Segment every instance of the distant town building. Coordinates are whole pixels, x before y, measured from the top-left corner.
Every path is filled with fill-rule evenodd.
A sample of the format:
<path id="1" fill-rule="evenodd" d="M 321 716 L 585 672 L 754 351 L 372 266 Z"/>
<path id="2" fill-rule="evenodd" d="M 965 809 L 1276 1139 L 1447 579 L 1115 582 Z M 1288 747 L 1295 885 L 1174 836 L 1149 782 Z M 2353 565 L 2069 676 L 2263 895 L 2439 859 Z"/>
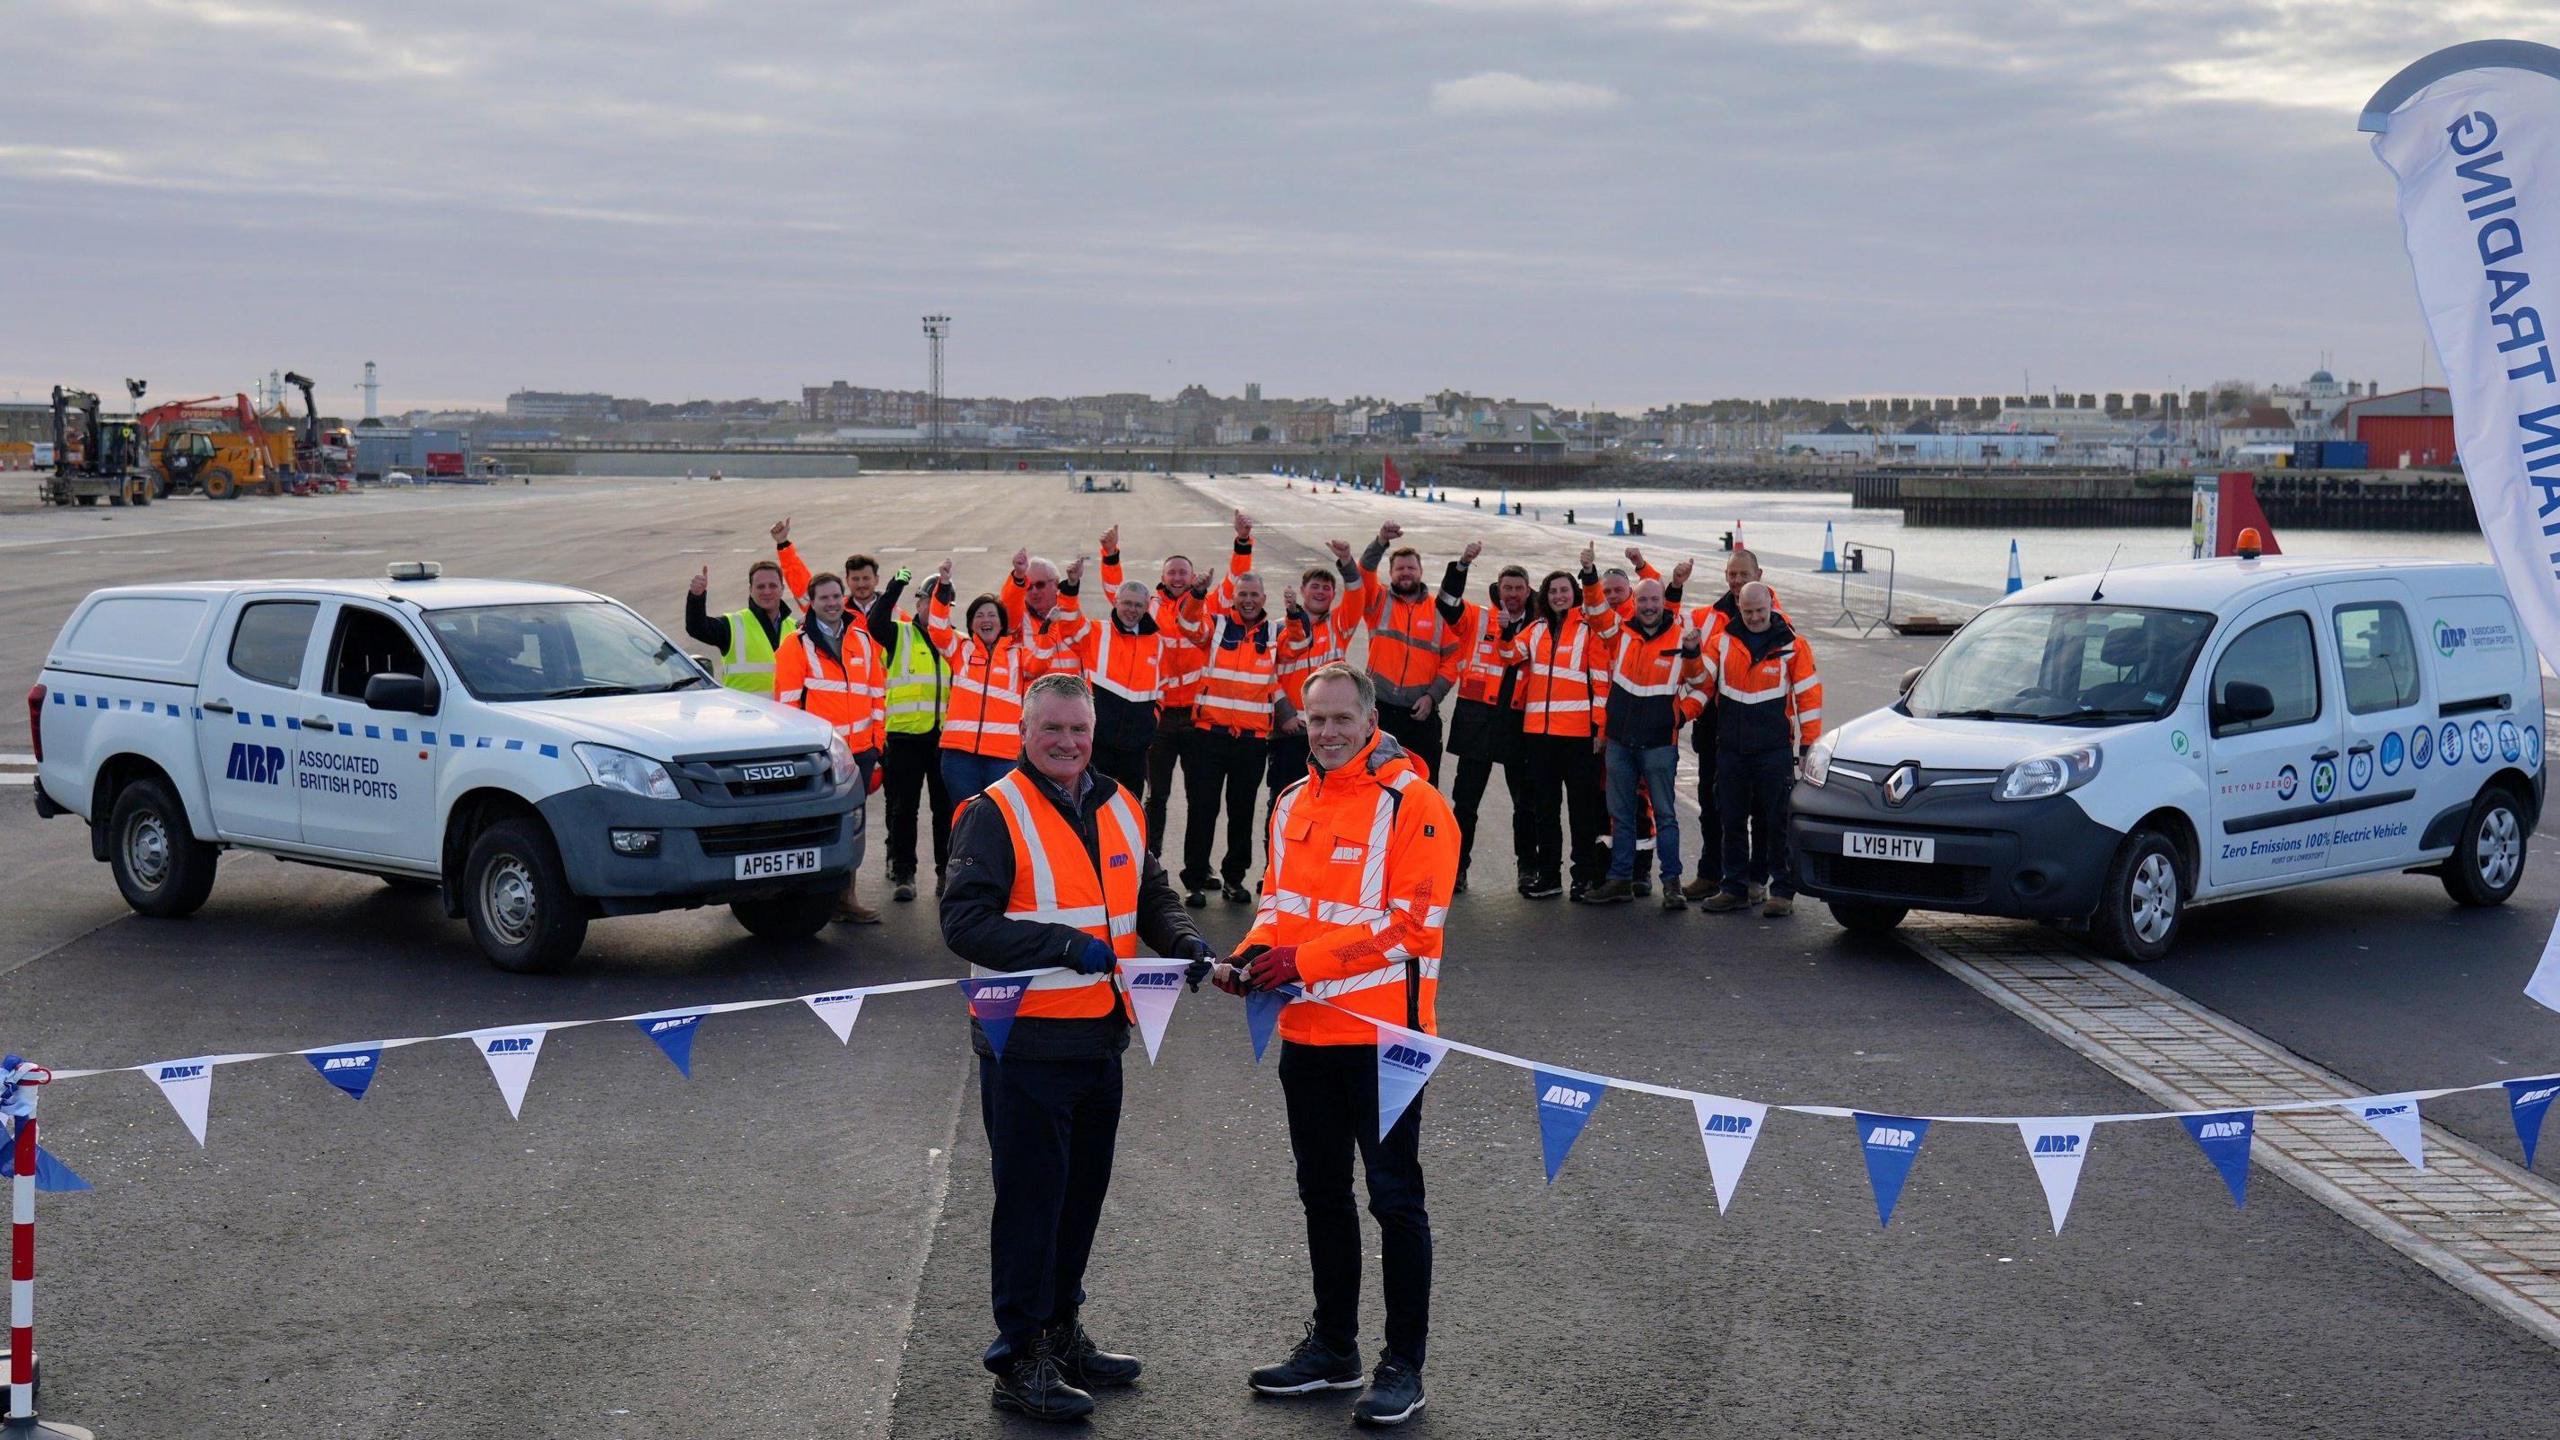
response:
<path id="1" fill-rule="evenodd" d="M 506 397 L 505 413 L 512 418 L 546 420 L 609 420 L 615 418 L 616 404 L 613 396 L 600 393 L 584 393 L 517 391 Z"/>
<path id="2" fill-rule="evenodd" d="M 2341 438 L 2364 441 L 2369 447 L 2369 464 L 2382 469 L 2450 467 L 2458 463 L 2449 391 L 2441 387 L 2425 387 L 2381 395 L 2370 395 L 2348 402 L 2338 414 L 2334 430 Z"/>

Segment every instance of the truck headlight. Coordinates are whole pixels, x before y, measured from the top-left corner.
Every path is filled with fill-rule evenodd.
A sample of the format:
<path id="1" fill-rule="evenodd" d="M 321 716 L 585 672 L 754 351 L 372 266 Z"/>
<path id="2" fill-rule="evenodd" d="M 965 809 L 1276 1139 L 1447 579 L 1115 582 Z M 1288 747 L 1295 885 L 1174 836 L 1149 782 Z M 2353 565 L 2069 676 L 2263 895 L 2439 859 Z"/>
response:
<path id="1" fill-rule="evenodd" d="M 596 786 L 646 797 L 671 800 L 679 797 L 678 790 L 665 766 L 658 761 L 621 749 L 590 743 L 577 743 L 572 749 Z"/>
<path id="2" fill-rule="evenodd" d="M 842 736 L 831 736 L 827 754 L 830 779 L 833 785 L 841 786 L 850 783 L 856 778 L 858 771 L 853 754 Z"/>
<path id="3" fill-rule="evenodd" d="M 2103 756 L 2099 746 L 2084 745 L 2037 756 L 2015 763 L 2003 771 L 1994 792 L 1994 799 L 2009 801 L 2041 799 L 2066 793 L 2086 783 L 2098 773 Z"/>
<path id="4" fill-rule="evenodd" d="M 1801 763 L 1801 778 L 1809 785 L 1820 787 L 1825 785 L 1836 745 L 1837 732 L 1825 732 L 1804 753 Z"/>

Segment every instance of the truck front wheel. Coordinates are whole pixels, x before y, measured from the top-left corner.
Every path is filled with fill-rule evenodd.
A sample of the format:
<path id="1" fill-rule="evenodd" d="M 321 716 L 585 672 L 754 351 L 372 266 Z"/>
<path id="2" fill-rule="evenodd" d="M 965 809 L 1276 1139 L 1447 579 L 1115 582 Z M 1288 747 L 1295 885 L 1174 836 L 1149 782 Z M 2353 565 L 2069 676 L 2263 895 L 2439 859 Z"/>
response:
<path id="1" fill-rule="evenodd" d="M 576 954 L 582 945 L 587 923 L 586 913 L 569 886 L 550 835 L 537 821 L 517 817 L 494 824 L 474 838 L 463 867 L 464 909 L 472 934 L 490 961 L 502 970 L 519 973 L 554 970 Z"/>
<path id="2" fill-rule="evenodd" d="M 182 805 L 165 780 L 155 775 L 130 782 L 118 793 L 109 817 L 110 861 L 119 888 L 131 909 L 154 918 L 177 918 L 193 913 L 206 902 L 214 881 L 219 848 L 194 838 Z"/>
<path id="3" fill-rule="evenodd" d="M 814 937 L 831 922 L 841 892 L 829 889 L 794 892 L 778 896 L 732 902 L 730 909 L 741 925 L 754 935 L 767 940 L 802 940 Z"/>

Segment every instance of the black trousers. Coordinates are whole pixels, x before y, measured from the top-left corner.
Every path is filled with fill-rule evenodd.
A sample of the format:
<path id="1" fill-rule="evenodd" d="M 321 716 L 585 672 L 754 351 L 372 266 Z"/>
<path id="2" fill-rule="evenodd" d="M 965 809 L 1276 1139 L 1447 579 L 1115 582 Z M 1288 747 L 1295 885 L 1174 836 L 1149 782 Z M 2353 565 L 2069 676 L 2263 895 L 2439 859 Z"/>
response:
<path id="1" fill-rule="evenodd" d="M 1190 753 L 1197 748 L 1200 733 L 1193 724 L 1194 710 L 1190 707 L 1160 709 L 1155 737 L 1148 748 L 1144 805 L 1149 853 L 1161 855 L 1167 823 L 1167 809 L 1173 781 L 1179 768 L 1187 777 Z"/>
<path id="2" fill-rule="evenodd" d="M 1789 753 L 1745 754 L 1727 749 L 1717 759 L 1717 785 L 1723 841 L 1722 887 L 1729 892 L 1744 893 L 1749 885 L 1766 884 L 1773 895 L 1792 896 L 1796 889 L 1786 839 L 1793 765 Z"/>
<path id="3" fill-rule="evenodd" d="M 1432 1243 L 1418 1146 L 1423 1095 L 1418 1095 L 1382 1141 L 1378 1135 L 1377 1048 L 1373 1045 L 1316 1046 L 1284 1041 L 1277 1069 L 1283 1089 L 1312 1273 L 1317 1334 L 1338 1352 L 1357 1353 L 1362 1252 L 1361 1225 L 1351 1186 L 1354 1154 L 1365 1173 L 1370 1211 L 1382 1229 L 1386 1350 L 1418 1369 L 1425 1361 L 1432 1275 Z"/>
<path id="4" fill-rule="evenodd" d="M 929 794 L 931 837 L 937 875 L 947 867 L 953 805 L 940 767 L 939 730 L 915 734 L 890 733 L 887 738 L 883 787 L 888 819 L 887 862 L 892 883 L 911 882 L 917 873 L 920 799 Z"/>
<path id="5" fill-rule="evenodd" d="M 1465 874 L 1471 862 L 1482 800 L 1496 765 L 1500 765 L 1512 808 L 1511 827 L 1512 852 L 1522 875 L 1528 875 L 1531 848 L 1525 765 L 1517 757 L 1518 741 L 1514 742 L 1514 759 L 1502 763 L 1466 755 L 1457 759 L 1451 803 L 1461 832 L 1460 874 Z"/>
<path id="6" fill-rule="evenodd" d="M 1415 719 L 1410 706 L 1398 705 L 1382 699 L 1376 705 L 1380 728 L 1395 738 L 1411 754 L 1423 760 L 1433 784 L 1440 783 L 1443 757 L 1443 731 L 1441 714 L 1437 706 L 1429 719 Z"/>
<path id="7" fill-rule="evenodd" d="M 1197 731 L 1197 745 L 1185 759 L 1184 776 L 1187 811 L 1181 879 L 1187 890 L 1205 890 L 1211 880 L 1210 856 L 1222 802 L 1225 810 L 1226 848 L 1217 873 L 1226 883 L 1243 886 L 1254 862 L 1257 807 L 1268 766 L 1270 744 L 1266 737 L 1241 735 L 1217 727 Z"/>
<path id="8" fill-rule="evenodd" d="M 1303 728 L 1295 734 L 1274 733 L 1269 742 L 1268 788 L 1274 794 L 1308 775 L 1309 743 Z"/>
<path id="9" fill-rule="evenodd" d="M 998 1335 L 983 1356 L 989 1369 L 999 1371 L 1043 1329 L 1073 1319 L 1084 1298 L 1082 1287 L 1111 1173 L 1124 1091 L 1120 1056 L 1046 1060 L 979 1057 L 981 1108 L 993 1169 L 994 1198 L 990 1228 L 991 1296 Z"/>
<path id="10" fill-rule="evenodd" d="M 1589 736 L 1525 735 L 1522 740 L 1524 807 L 1530 814 L 1530 874 L 1562 877 L 1569 858 L 1571 880 L 1579 884 L 1595 884 L 1606 875 L 1601 842 L 1608 825 L 1603 772 Z"/>
<path id="11" fill-rule="evenodd" d="M 1691 747 L 1697 758 L 1700 817 L 1697 864 L 1689 872 L 1695 876 L 1720 882 L 1723 874 L 1723 836 L 1722 813 L 1717 787 L 1719 746 L 1717 742 L 1717 707 L 1711 703 L 1691 726 Z"/>
<path id="12" fill-rule="evenodd" d="M 1118 782 L 1132 797 L 1142 794 L 1148 772 L 1149 750 L 1145 748 L 1108 745 L 1097 742 L 1093 749 L 1092 767 Z"/>

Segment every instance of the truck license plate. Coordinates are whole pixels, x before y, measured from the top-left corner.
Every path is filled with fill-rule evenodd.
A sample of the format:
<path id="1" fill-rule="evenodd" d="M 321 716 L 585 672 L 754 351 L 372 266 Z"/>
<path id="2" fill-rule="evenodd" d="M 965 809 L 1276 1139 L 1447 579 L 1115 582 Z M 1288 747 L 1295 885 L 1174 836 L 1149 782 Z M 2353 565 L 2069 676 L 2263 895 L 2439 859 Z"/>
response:
<path id="1" fill-rule="evenodd" d="M 736 858 L 736 879 L 743 880 L 770 878 L 816 872 L 820 865 L 820 849 L 811 848 L 743 855 Z"/>
<path id="2" fill-rule="evenodd" d="M 1844 854 L 1849 857 L 1925 864 L 1934 862 L 1934 838 L 1870 832 L 1849 831 L 1844 833 Z"/>

